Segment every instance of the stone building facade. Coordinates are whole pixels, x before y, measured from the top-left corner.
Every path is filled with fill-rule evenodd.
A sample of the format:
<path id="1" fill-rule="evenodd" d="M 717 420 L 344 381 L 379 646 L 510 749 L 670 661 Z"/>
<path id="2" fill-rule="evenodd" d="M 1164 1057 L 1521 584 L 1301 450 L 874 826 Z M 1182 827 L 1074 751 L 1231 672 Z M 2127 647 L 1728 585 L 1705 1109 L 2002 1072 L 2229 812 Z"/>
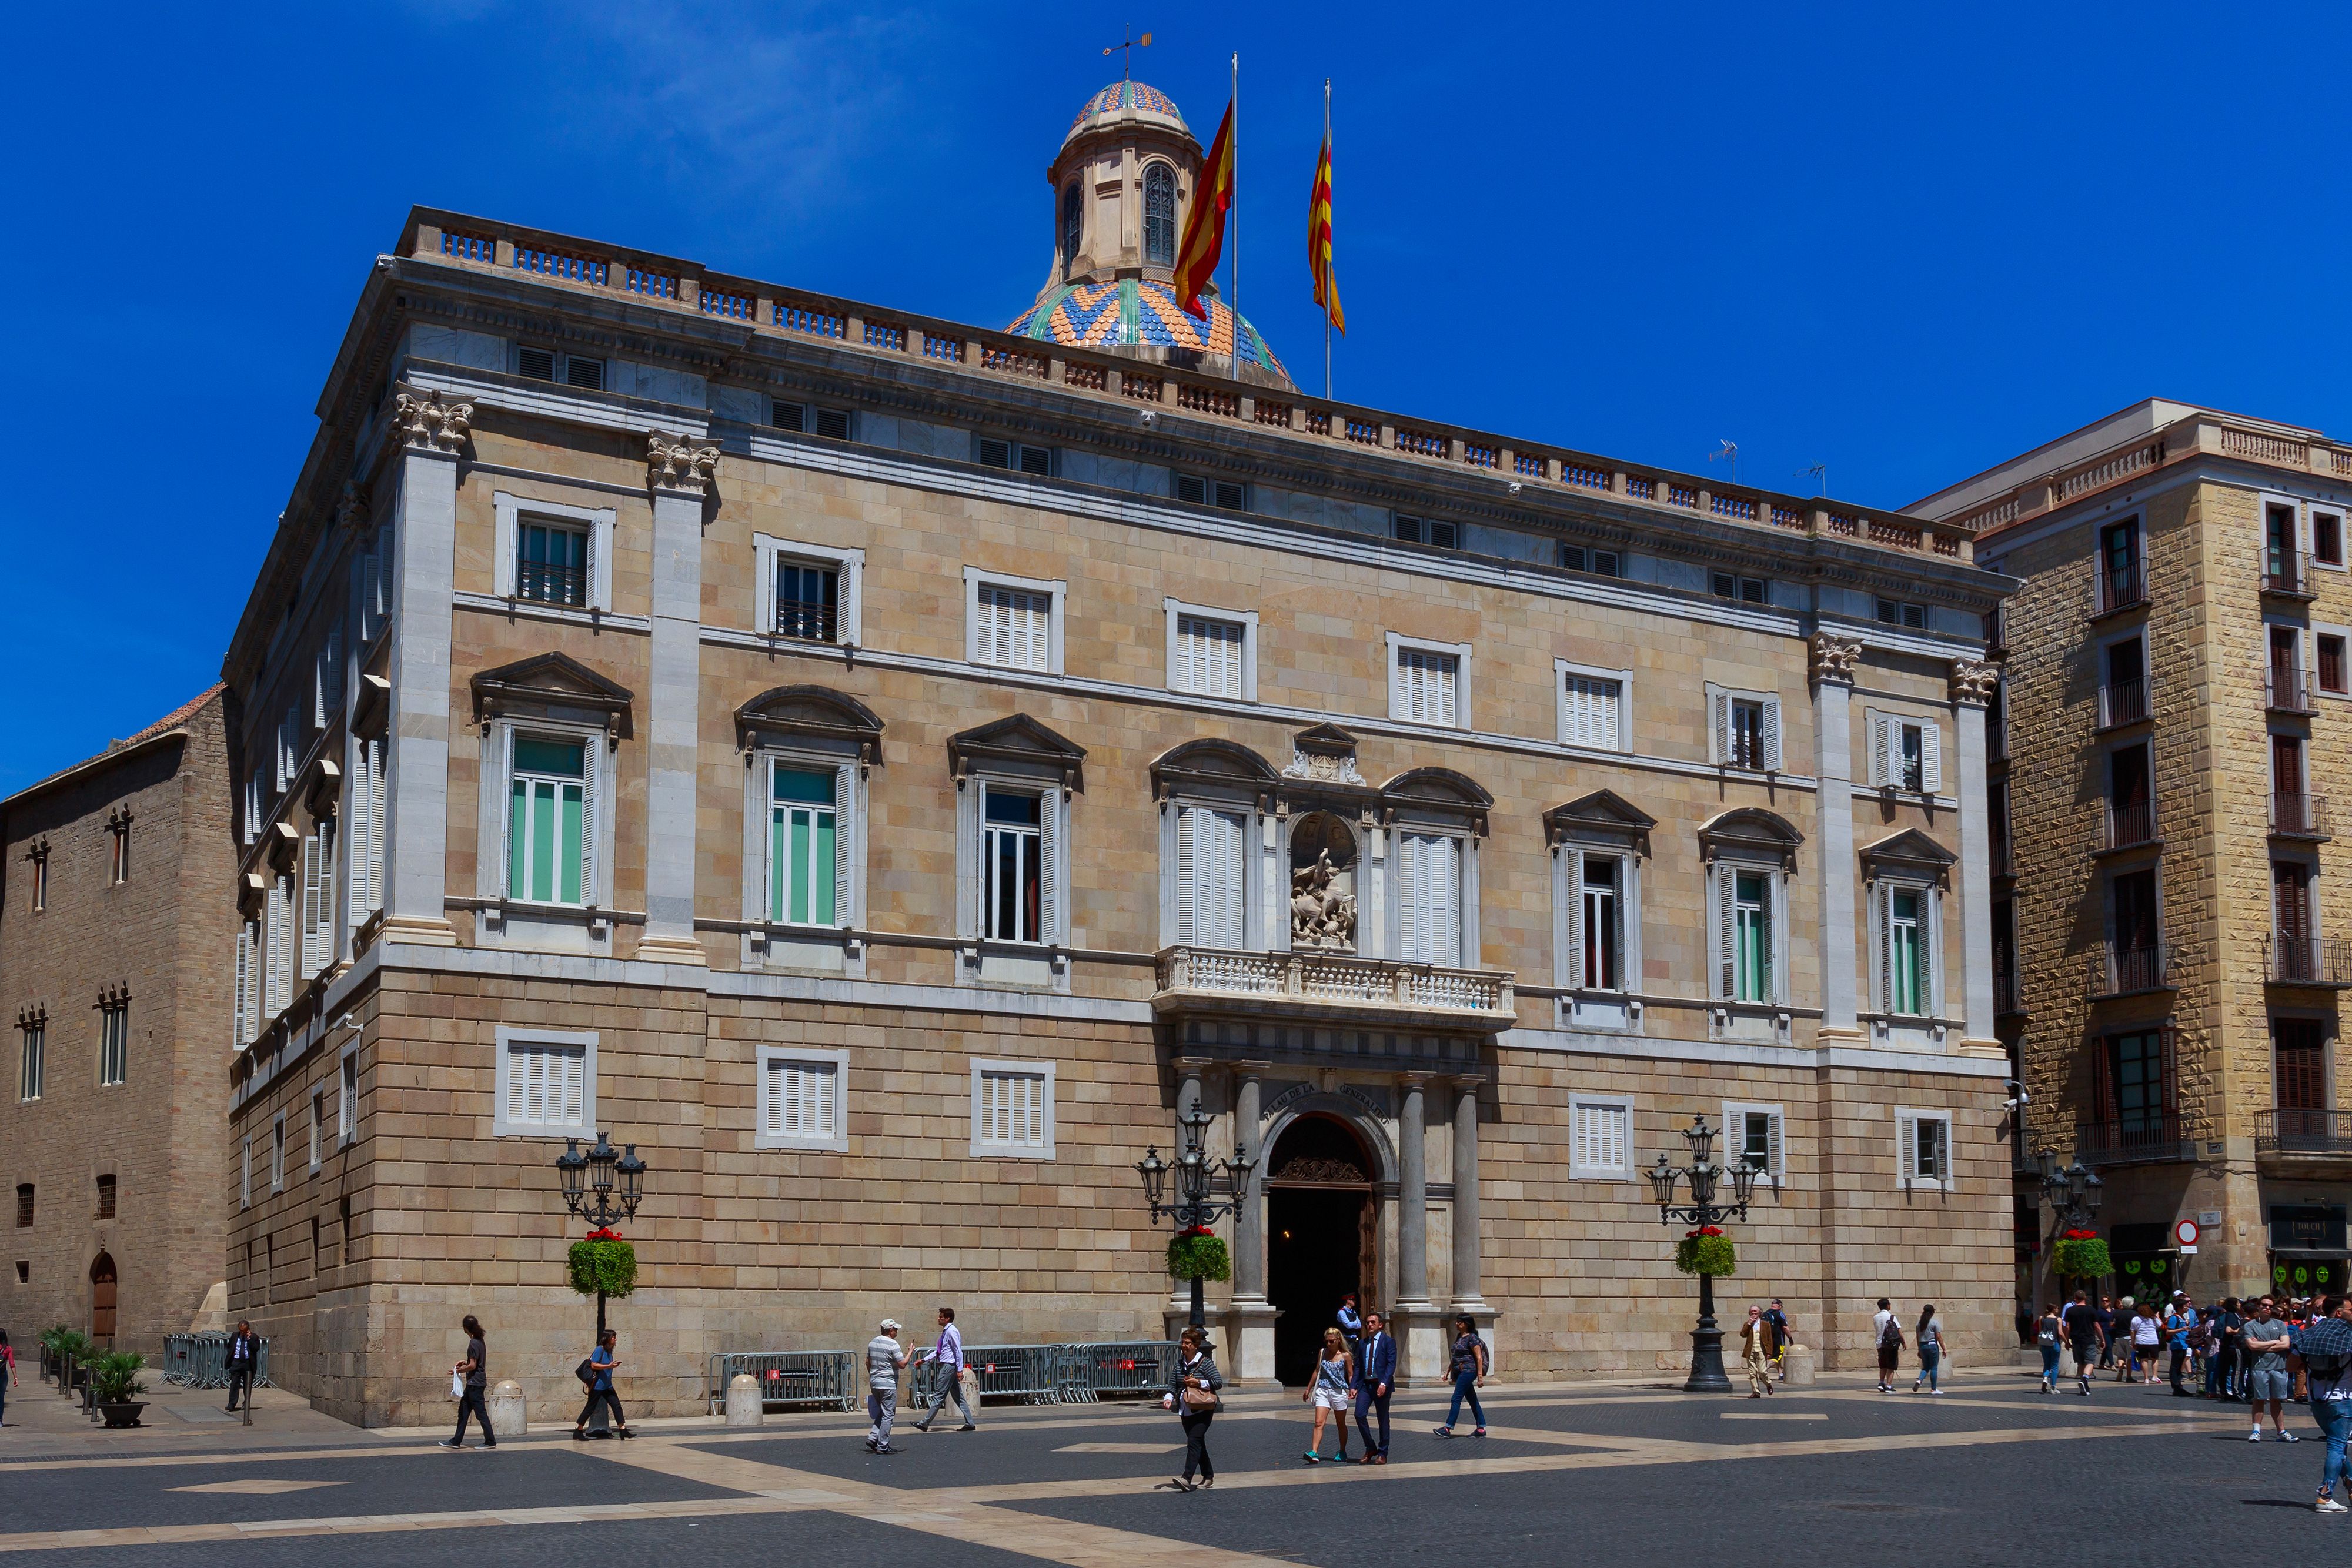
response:
<path id="1" fill-rule="evenodd" d="M 2042 1261 L 2060 1218 L 2044 1202 L 2031 1156 L 2042 1148 L 2095 1168 L 2105 1189 L 2097 1224 L 2118 1266 L 2108 1287 L 2121 1296 L 2188 1287 L 2200 1301 L 2249 1292 L 2345 1288 L 2347 1203 L 2352 1202 L 2352 1121 L 2335 1106 L 2342 1061 L 2337 998 L 2352 980 L 2352 960 L 2328 892 L 2347 874 L 2328 789 L 2352 758 L 2337 724 L 2352 701 L 2352 585 L 2344 531 L 2352 498 L 2352 449 L 2309 430 L 2151 400 L 1918 503 L 1923 518 L 1961 520 L 1979 536 L 1979 559 L 2023 580 L 2006 610 L 2003 711 L 1993 727 L 1994 934 L 2002 1031 L 2030 1096 L 2018 1145 L 2016 1260 L 2021 1304 L 2053 1290 Z M 2200 1227 L 2193 1254 L 2179 1249 L 2180 1221 Z"/>
<path id="2" fill-rule="evenodd" d="M 1438 1372 L 1444 1313 L 1475 1316 L 1507 1375 L 1680 1365 L 1695 1303 L 1641 1166 L 1702 1113 L 1770 1174 L 1740 1240 L 1740 1291 L 1780 1295 L 1834 1365 L 1864 1359 L 1874 1298 L 1933 1296 L 1963 1346 L 2006 1338 L 2008 1180 L 1990 965 L 1983 626 L 2007 583 L 1975 565 L 1967 529 L 1738 486 L 1301 394 L 1247 323 L 1165 319 L 1153 191 L 1185 201 L 1200 152 L 1171 104 L 1107 89 L 1053 166 L 1096 193 L 1037 304 L 1005 333 L 717 274 L 695 261 L 422 209 L 371 275 L 320 402 L 322 423 L 226 664 L 247 718 L 238 882 L 250 967 L 229 1121 L 233 1302 L 278 1338 L 278 1379 L 370 1424 L 435 1409 L 461 1312 L 489 1324 L 495 1366 L 552 1411 L 591 1319 L 563 1286 L 562 1140 L 606 1128 L 647 1161 L 637 1294 L 614 1309 L 656 1409 L 698 1408 L 710 1354 L 845 1344 L 950 1301 L 975 1343 L 1160 1335 L 1179 1308 L 1134 1166 L 1194 1102 L 1210 1111 L 1212 1150 L 1255 1160 L 1212 1312 L 1243 1376 L 1283 1376 L 1346 1289 L 1402 1314 L 1411 1376 Z"/>
<path id="3" fill-rule="evenodd" d="M 223 1143 L 232 1045 L 223 1022 L 231 995 L 235 923 L 220 894 L 232 875 L 227 696 L 216 686 L 109 749 L 0 801 L 0 1012 L 6 1018 L 6 1094 L 0 1094 L 0 1176 L 12 1190 L 0 1268 L 0 1322 L 24 1355 L 37 1331 L 60 1322 L 121 1349 L 159 1353 L 164 1333 L 187 1331 L 223 1277 Z"/>

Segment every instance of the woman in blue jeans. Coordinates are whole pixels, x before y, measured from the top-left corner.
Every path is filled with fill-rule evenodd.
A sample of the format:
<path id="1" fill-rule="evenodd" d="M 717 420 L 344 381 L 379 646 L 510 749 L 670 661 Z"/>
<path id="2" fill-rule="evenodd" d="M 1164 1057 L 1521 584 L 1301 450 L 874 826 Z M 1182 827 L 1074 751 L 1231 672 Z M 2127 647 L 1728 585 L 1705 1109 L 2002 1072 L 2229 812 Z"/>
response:
<path id="1" fill-rule="evenodd" d="M 1919 1359 L 1919 1371 L 1911 1392 L 1917 1393 L 1924 1383 L 1931 1396 L 1940 1396 L 1938 1378 L 1941 1353 L 1940 1325 L 1932 1304 L 1924 1305 L 1914 1333 Z"/>
<path id="2" fill-rule="evenodd" d="M 1488 1353 L 1472 1318 L 1463 1315 L 1455 1320 L 1456 1336 L 1451 1351 L 1450 1368 L 1454 1392 L 1446 1424 L 1435 1428 L 1435 1435 L 1444 1438 L 1454 1436 L 1454 1426 L 1466 1397 L 1475 1424 L 1473 1437 L 1486 1437 L 1482 1407 L 1475 1390 L 1488 1370 Z"/>
<path id="3" fill-rule="evenodd" d="M 2042 1358 L 2041 1392 L 2055 1394 L 2061 1349 L 2065 1336 L 2063 1324 L 2055 1302 L 2047 1303 L 2036 1327 L 2036 1339 Z"/>

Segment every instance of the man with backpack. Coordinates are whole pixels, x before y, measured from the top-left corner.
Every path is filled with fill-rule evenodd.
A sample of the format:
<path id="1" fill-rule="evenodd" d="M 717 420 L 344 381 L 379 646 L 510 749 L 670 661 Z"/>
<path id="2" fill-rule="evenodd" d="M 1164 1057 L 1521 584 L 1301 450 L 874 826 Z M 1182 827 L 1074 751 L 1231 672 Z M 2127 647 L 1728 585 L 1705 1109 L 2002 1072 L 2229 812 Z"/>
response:
<path id="1" fill-rule="evenodd" d="M 2352 1430 L 2352 1303 L 2340 1294 L 2323 1297 L 2313 1321 L 2297 1338 L 2289 1357 L 2290 1371 L 2307 1397 L 2314 1416 L 2326 1436 L 2326 1456 L 2321 1484 L 2314 1506 L 2322 1514 L 2342 1514 L 2348 1510 L 2334 1494 L 2345 1473 L 2347 1434 Z"/>
<path id="2" fill-rule="evenodd" d="M 2088 1397 L 2093 1372 L 2104 1347 L 2105 1336 L 2099 1320 L 2098 1310 L 2091 1304 L 2087 1291 L 2078 1290 L 2063 1315 L 2067 1330 L 2079 1392 Z"/>
<path id="3" fill-rule="evenodd" d="M 1877 1391 L 1883 1394 L 1894 1394 L 1893 1380 L 1899 1367 L 1899 1357 L 1905 1343 L 1898 1313 L 1893 1310 L 1890 1299 L 1881 1297 L 1874 1321 L 1874 1332 L 1877 1353 L 1879 1374 Z"/>

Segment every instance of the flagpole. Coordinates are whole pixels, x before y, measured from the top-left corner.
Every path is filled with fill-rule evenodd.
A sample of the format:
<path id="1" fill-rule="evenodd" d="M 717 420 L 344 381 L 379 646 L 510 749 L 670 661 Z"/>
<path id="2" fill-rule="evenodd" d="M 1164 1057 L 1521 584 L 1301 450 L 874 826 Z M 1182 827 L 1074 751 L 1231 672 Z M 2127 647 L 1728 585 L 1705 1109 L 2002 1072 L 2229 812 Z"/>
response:
<path id="1" fill-rule="evenodd" d="M 1232 298 L 1229 306 L 1234 316 L 1233 357 L 1237 371 L 1239 365 L 1242 330 L 1238 295 L 1239 218 L 1238 188 L 1238 52 L 1234 51 L 1232 57 L 1233 142 L 1231 151 L 1234 174 L 1231 217 L 1232 252 L 1231 283 Z"/>
<path id="2" fill-rule="evenodd" d="M 1336 291 L 1330 281 L 1328 266 L 1327 262 L 1324 291 L 1326 368 L 1326 401 L 1332 399 L 1331 300 Z M 1323 138 L 1325 151 L 1328 156 L 1330 141 L 1330 106 L 1331 86 L 1330 79 L 1327 78 L 1325 91 Z"/>

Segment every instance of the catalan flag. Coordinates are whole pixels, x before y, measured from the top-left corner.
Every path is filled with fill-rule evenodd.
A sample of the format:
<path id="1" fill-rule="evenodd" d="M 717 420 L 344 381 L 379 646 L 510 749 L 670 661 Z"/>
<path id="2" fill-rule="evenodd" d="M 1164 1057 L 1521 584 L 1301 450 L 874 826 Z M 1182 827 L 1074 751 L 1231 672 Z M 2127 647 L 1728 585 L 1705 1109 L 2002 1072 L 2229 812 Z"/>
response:
<path id="1" fill-rule="evenodd" d="M 1205 321 L 1210 314 L 1199 298 L 1202 288 L 1209 284 L 1223 255 L 1226 217 L 1234 200 L 1235 175 L 1234 136 L 1234 105 L 1230 102 L 1196 180 L 1190 211 L 1179 247 L 1172 283 L 1179 306 L 1187 313 Z"/>
<path id="2" fill-rule="evenodd" d="M 1332 264 L 1332 158 L 1327 87 L 1326 127 L 1312 184 L 1308 244 L 1310 270 L 1314 281 L 1314 301 L 1324 308 L 1328 324 L 1344 334 L 1345 318 L 1338 292 Z"/>

